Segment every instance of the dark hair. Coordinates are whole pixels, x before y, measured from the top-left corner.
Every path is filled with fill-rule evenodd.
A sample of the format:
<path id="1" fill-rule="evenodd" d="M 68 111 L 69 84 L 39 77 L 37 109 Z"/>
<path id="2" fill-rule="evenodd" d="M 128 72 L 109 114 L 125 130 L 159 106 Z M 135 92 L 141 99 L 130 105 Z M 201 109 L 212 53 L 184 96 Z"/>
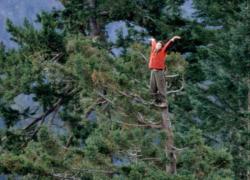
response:
<path id="1" fill-rule="evenodd" d="M 156 43 L 161 43 L 162 46 L 164 46 L 164 42 L 163 41 L 159 41 Z"/>

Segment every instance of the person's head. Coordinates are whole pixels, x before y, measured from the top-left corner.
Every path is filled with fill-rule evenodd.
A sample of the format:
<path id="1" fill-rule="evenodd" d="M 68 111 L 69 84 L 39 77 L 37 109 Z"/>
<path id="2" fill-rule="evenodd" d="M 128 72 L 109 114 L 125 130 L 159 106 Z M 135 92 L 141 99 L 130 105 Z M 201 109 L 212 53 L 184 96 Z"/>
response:
<path id="1" fill-rule="evenodd" d="M 163 46 L 163 42 L 162 41 L 158 41 L 156 44 L 155 50 L 156 50 L 157 53 Z"/>

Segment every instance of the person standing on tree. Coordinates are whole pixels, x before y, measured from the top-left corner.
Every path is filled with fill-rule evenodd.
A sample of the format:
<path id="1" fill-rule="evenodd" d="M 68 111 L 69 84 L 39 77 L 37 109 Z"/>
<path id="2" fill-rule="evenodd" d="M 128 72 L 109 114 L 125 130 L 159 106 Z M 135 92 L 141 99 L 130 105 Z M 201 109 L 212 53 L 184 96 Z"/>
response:
<path id="1" fill-rule="evenodd" d="M 175 40 L 181 39 L 180 36 L 175 36 L 171 39 L 165 44 L 161 41 L 157 41 L 153 38 L 150 39 L 151 43 L 151 51 L 149 63 L 149 69 L 151 70 L 150 83 L 150 91 L 153 96 L 155 99 L 155 105 L 159 107 L 167 107 L 166 98 L 166 88 L 165 71 L 166 67 L 165 64 L 165 60 L 167 55 L 167 51 L 169 47 L 173 44 Z"/>

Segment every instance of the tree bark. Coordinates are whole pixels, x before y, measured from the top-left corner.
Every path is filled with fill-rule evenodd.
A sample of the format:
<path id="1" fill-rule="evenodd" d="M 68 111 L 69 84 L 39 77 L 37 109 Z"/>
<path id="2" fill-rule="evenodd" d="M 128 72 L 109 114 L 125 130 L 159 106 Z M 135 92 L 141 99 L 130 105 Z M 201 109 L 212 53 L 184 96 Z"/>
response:
<path id="1" fill-rule="evenodd" d="M 162 125 L 167 137 L 165 147 L 166 156 L 168 156 L 170 160 L 170 164 L 167 164 L 166 166 L 166 170 L 168 173 L 175 174 L 176 172 L 176 166 L 177 162 L 176 157 L 176 153 L 173 147 L 174 147 L 174 139 L 173 132 L 171 127 L 171 123 L 169 117 L 168 106 L 162 110 Z"/>
<path id="2" fill-rule="evenodd" d="M 250 77 L 247 82 L 248 86 L 248 113 L 250 113 Z"/>
<path id="3" fill-rule="evenodd" d="M 94 12 L 96 7 L 96 0 L 88 0 L 88 3 L 90 8 L 91 14 L 89 20 L 90 32 L 90 36 L 95 37 L 95 36 L 99 36 L 101 31 L 100 30 L 100 26 L 98 25 L 96 16 Z"/>
<path id="4" fill-rule="evenodd" d="M 247 114 L 248 123 L 247 126 L 249 132 L 250 130 L 250 119 L 249 121 L 250 117 L 250 78 L 247 79 L 248 93 L 248 99 Z M 250 171 L 248 168 L 247 174 L 247 178 L 250 179 Z M 250 143 L 248 140 L 248 145 L 246 146 L 250 147 Z M 250 155 L 248 153 L 248 159 L 250 159 Z"/>

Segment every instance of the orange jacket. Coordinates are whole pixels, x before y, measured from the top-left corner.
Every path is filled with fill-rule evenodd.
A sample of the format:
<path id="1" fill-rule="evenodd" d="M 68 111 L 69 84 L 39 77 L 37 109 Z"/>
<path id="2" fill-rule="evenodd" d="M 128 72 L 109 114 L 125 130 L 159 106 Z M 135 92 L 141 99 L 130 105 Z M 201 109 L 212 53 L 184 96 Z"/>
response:
<path id="1" fill-rule="evenodd" d="M 165 69 L 165 61 L 167 54 L 167 49 L 173 44 L 173 40 L 172 42 L 171 40 L 166 43 L 163 48 L 162 48 L 157 52 L 155 52 L 156 42 L 156 41 L 154 38 L 151 43 L 151 51 L 149 65 L 148 65 L 150 69 L 158 69 L 160 70 Z"/>

